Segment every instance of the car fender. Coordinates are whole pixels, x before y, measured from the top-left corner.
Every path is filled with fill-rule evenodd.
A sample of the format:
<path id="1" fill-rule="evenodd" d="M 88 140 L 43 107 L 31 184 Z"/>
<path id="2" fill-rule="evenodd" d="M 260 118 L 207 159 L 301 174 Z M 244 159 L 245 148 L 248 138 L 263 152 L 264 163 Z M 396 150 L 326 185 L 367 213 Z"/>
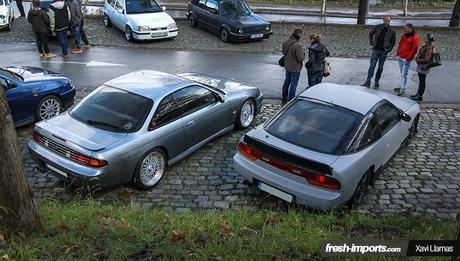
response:
<path id="1" fill-rule="evenodd" d="M 221 24 L 219 28 L 220 28 L 221 31 L 224 27 L 225 28 L 230 32 L 232 32 L 231 27 L 227 24 L 223 23 L 225 24 Z"/>
<path id="2" fill-rule="evenodd" d="M 124 28 L 122 29 L 125 29 L 127 25 L 128 26 L 132 29 L 133 33 L 135 30 L 137 33 L 138 29 L 137 31 L 138 26 L 136 22 L 128 16 L 127 17 L 128 19 L 126 23 Z"/>

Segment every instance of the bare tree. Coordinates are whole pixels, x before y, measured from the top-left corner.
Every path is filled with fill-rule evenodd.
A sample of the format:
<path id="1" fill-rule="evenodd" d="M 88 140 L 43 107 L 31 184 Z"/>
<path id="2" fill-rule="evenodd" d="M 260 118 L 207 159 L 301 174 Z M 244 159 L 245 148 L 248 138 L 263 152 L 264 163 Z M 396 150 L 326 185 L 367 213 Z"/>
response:
<path id="1" fill-rule="evenodd" d="M 460 0 L 457 0 L 452 12 L 452 16 L 450 20 L 449 26 L 452 27 L 459 27 L 460 23 Z"/>
<path id="2" fill-rule="evenodd" d="M 41 224 L 33 198 L 32 192 L 27 183 L 25 171 L 18 145 L 16 132 L 14 128 L 11 114 L 4 92 L 4 86 L 0 86 L 0 178 L 0 232 L 9 234 L 18 231 L 27 231 L 31 229 L 41 228 Z"/>

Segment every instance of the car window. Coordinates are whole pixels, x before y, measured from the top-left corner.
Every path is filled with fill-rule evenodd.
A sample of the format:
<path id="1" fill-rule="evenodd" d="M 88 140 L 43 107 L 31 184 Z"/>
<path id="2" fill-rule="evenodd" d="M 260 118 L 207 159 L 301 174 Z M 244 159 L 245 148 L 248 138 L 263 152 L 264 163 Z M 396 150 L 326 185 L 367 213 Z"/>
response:
<path id="1" fill-rule="evenodd" d="M 127 14 L 133 14 L 150 13 L 163 12 L 163 10 L 158 3 L 154 0 L 126 0 L 126 10 Z"/>
<path id="2" fill-rule="evenodd" d="M 118 0 L 119 1 L 116 1 L 115 5 L 115 9 L 119 10 L 123 10 L 124 9 L 123 6 L 122 2 Z"/>
<path id="3" fill-rule="evenodd" d="M 112 6 L 113 7 L 115 7 L 116 0 L 107 0 L 108 4 Z"/>
<path id="4" fill-rule="evenodd" d="M 8 84 L 7 80 L 0 77 L 0 86 L 6 90 L 8 89 Z"/>
<path id="5" fill-rule="evenodd" d="M 222 15 L 239 16 L 247 16 L 251 14 L 251 10 L 245 1 L 239 0 L 235 0 L 233 1 L 229 1 L 221 2 L 221 9 Z"/>
<path id="6" fill-rule="evenodd" d="M 389 103 L 386 102 L 381 105 L 375 110 L 375 114 L 379 125 L 380 125 L 383 134 L 384 133 L 385 133 L 390 129 L 400 120 L 399 111 L 393 106 Z"/>
<path id="7" fill-rule="evenodd" d="M 189 114 L 200 109 L 216 102 L 216 98 L 211 91 L 205 88 L 198 86 L 191 86 L 180 90 L 173 94 L 178 106 L 181 110 L 182 114 L 185 115 Z"/>
<path id="8" fill-rule="evenodd" d="M 100 129 L 116 132 L 135 132 L 141 128 L 152 108 L 153 102 L 151 99 L 132 93 L 120 89 L 104 86 L 79 104 L 71 111 L 70 115 L 74 118 L 84 123 Z"/>
<path id="9" fill-rule="evenodd" d="M 152 129 L 157 128 L 163 126 L 168 123 L 172 122 L 177 119 L 181 117 L 181 112 L 172 95 L 169 95 L 161 101 L 152 119 L 150 124 L 149 129 Z"/>
<path id="10" fill-rule="evenodd" d="M 197 2 L 197 6 L 201 8 L 205 8 L 206 4 L 206 0 L 198 0 L 200 1 L 196 0 L 194 1 Z"/>
<path id="11" fill-rule="evenodd" d="M 374 114 L 371 114 L 361 132 L 360 136 L 357 141 L 357 145 L 355 149 L 358 150 L 374 142 L 380 138 L 382 133 L 381 127 L 379 124 L 377 119 Z"/>
<path id="12" fill-rule="evenodd" d="M 315 100 L 305 99 L 297 99 L 296 101 L 265 127 L 265 130 L 272 135 L 290 143 L 309 149 L 323 153 L 334 154 L 344 147 L 345 140 L 348 140 L 350 135 L 362 118 L 362 114 L 346 109 L 342 107 L 320 102 Z"/>
<path id="13" fill-rule="evenodd" d="M 216 0 L 207 0 L 206 5 L 206 9 L 210 11 L 216 10 L 218 9 Z"/>

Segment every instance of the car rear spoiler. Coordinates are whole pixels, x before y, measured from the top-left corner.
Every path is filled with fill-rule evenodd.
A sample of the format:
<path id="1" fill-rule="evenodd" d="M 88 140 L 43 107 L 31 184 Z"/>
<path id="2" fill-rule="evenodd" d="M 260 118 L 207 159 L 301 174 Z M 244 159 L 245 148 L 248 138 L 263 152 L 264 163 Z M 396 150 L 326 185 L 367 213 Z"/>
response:
<path id="1" fill-rule="evenodd" d="M 256 150 L 267 154 L 278 159 L 283 160 L 290 164 L 300 167 L 306 170 L 310 170 L 317 173 L 322 174 L 332 175 L 332 169 L 329 165 L 303 158 L 293 154 L 270 146 L 244 134 L 243 141 L 251 147 Z"/>

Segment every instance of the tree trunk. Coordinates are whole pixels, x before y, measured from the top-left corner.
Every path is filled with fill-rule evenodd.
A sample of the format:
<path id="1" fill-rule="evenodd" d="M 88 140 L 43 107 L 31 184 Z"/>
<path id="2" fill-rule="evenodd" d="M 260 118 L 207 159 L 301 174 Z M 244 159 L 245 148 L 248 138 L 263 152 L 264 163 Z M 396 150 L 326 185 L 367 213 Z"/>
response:
<path id="1" fill-rule="evenodd" d="M 408 10 L 408 0 L 404 0 L 404 3 L 403 16 L 407 16 Z"/>
<path id="2" fill-rule="evenodd" d="M 457 224 L 457 229 L 456 238 L 453 240 L 460 240 L 460 211 L 459 214 L 458 212 L 456 216 Z M 451 261 L 456 261 L 460 260 L 460 256 L 452 256 L 451 259 Z M 459 2 L 458 0 L 457 3 Z"/>
<path id="3" fill-rule="evenodd" d="M 365 24 L 368 11 L 369 0 L 359 0 L 358 16 L 357 20 L 357 24 Z"/>
<path id="4" fill-rule="evenodd" d="M 449 25 L 451 27 L 459 27 L 460 23 L 460 0 L 457 0 L 452 12 L 452 16 Z"/>
<path id="5" fill-rule="evenodd" d="M 3 92 L 3 87 L 0 87 L 0 179 L 0 232 L 8 234 L 18 231 L 26 231 L 33 229 L 41 228 L 41 224 L 33 198 L 33 194 L 27 183 L 25 170 L 18 145 L 16 132 L 13 126 L 12 118 L 9 107 Z"/>

